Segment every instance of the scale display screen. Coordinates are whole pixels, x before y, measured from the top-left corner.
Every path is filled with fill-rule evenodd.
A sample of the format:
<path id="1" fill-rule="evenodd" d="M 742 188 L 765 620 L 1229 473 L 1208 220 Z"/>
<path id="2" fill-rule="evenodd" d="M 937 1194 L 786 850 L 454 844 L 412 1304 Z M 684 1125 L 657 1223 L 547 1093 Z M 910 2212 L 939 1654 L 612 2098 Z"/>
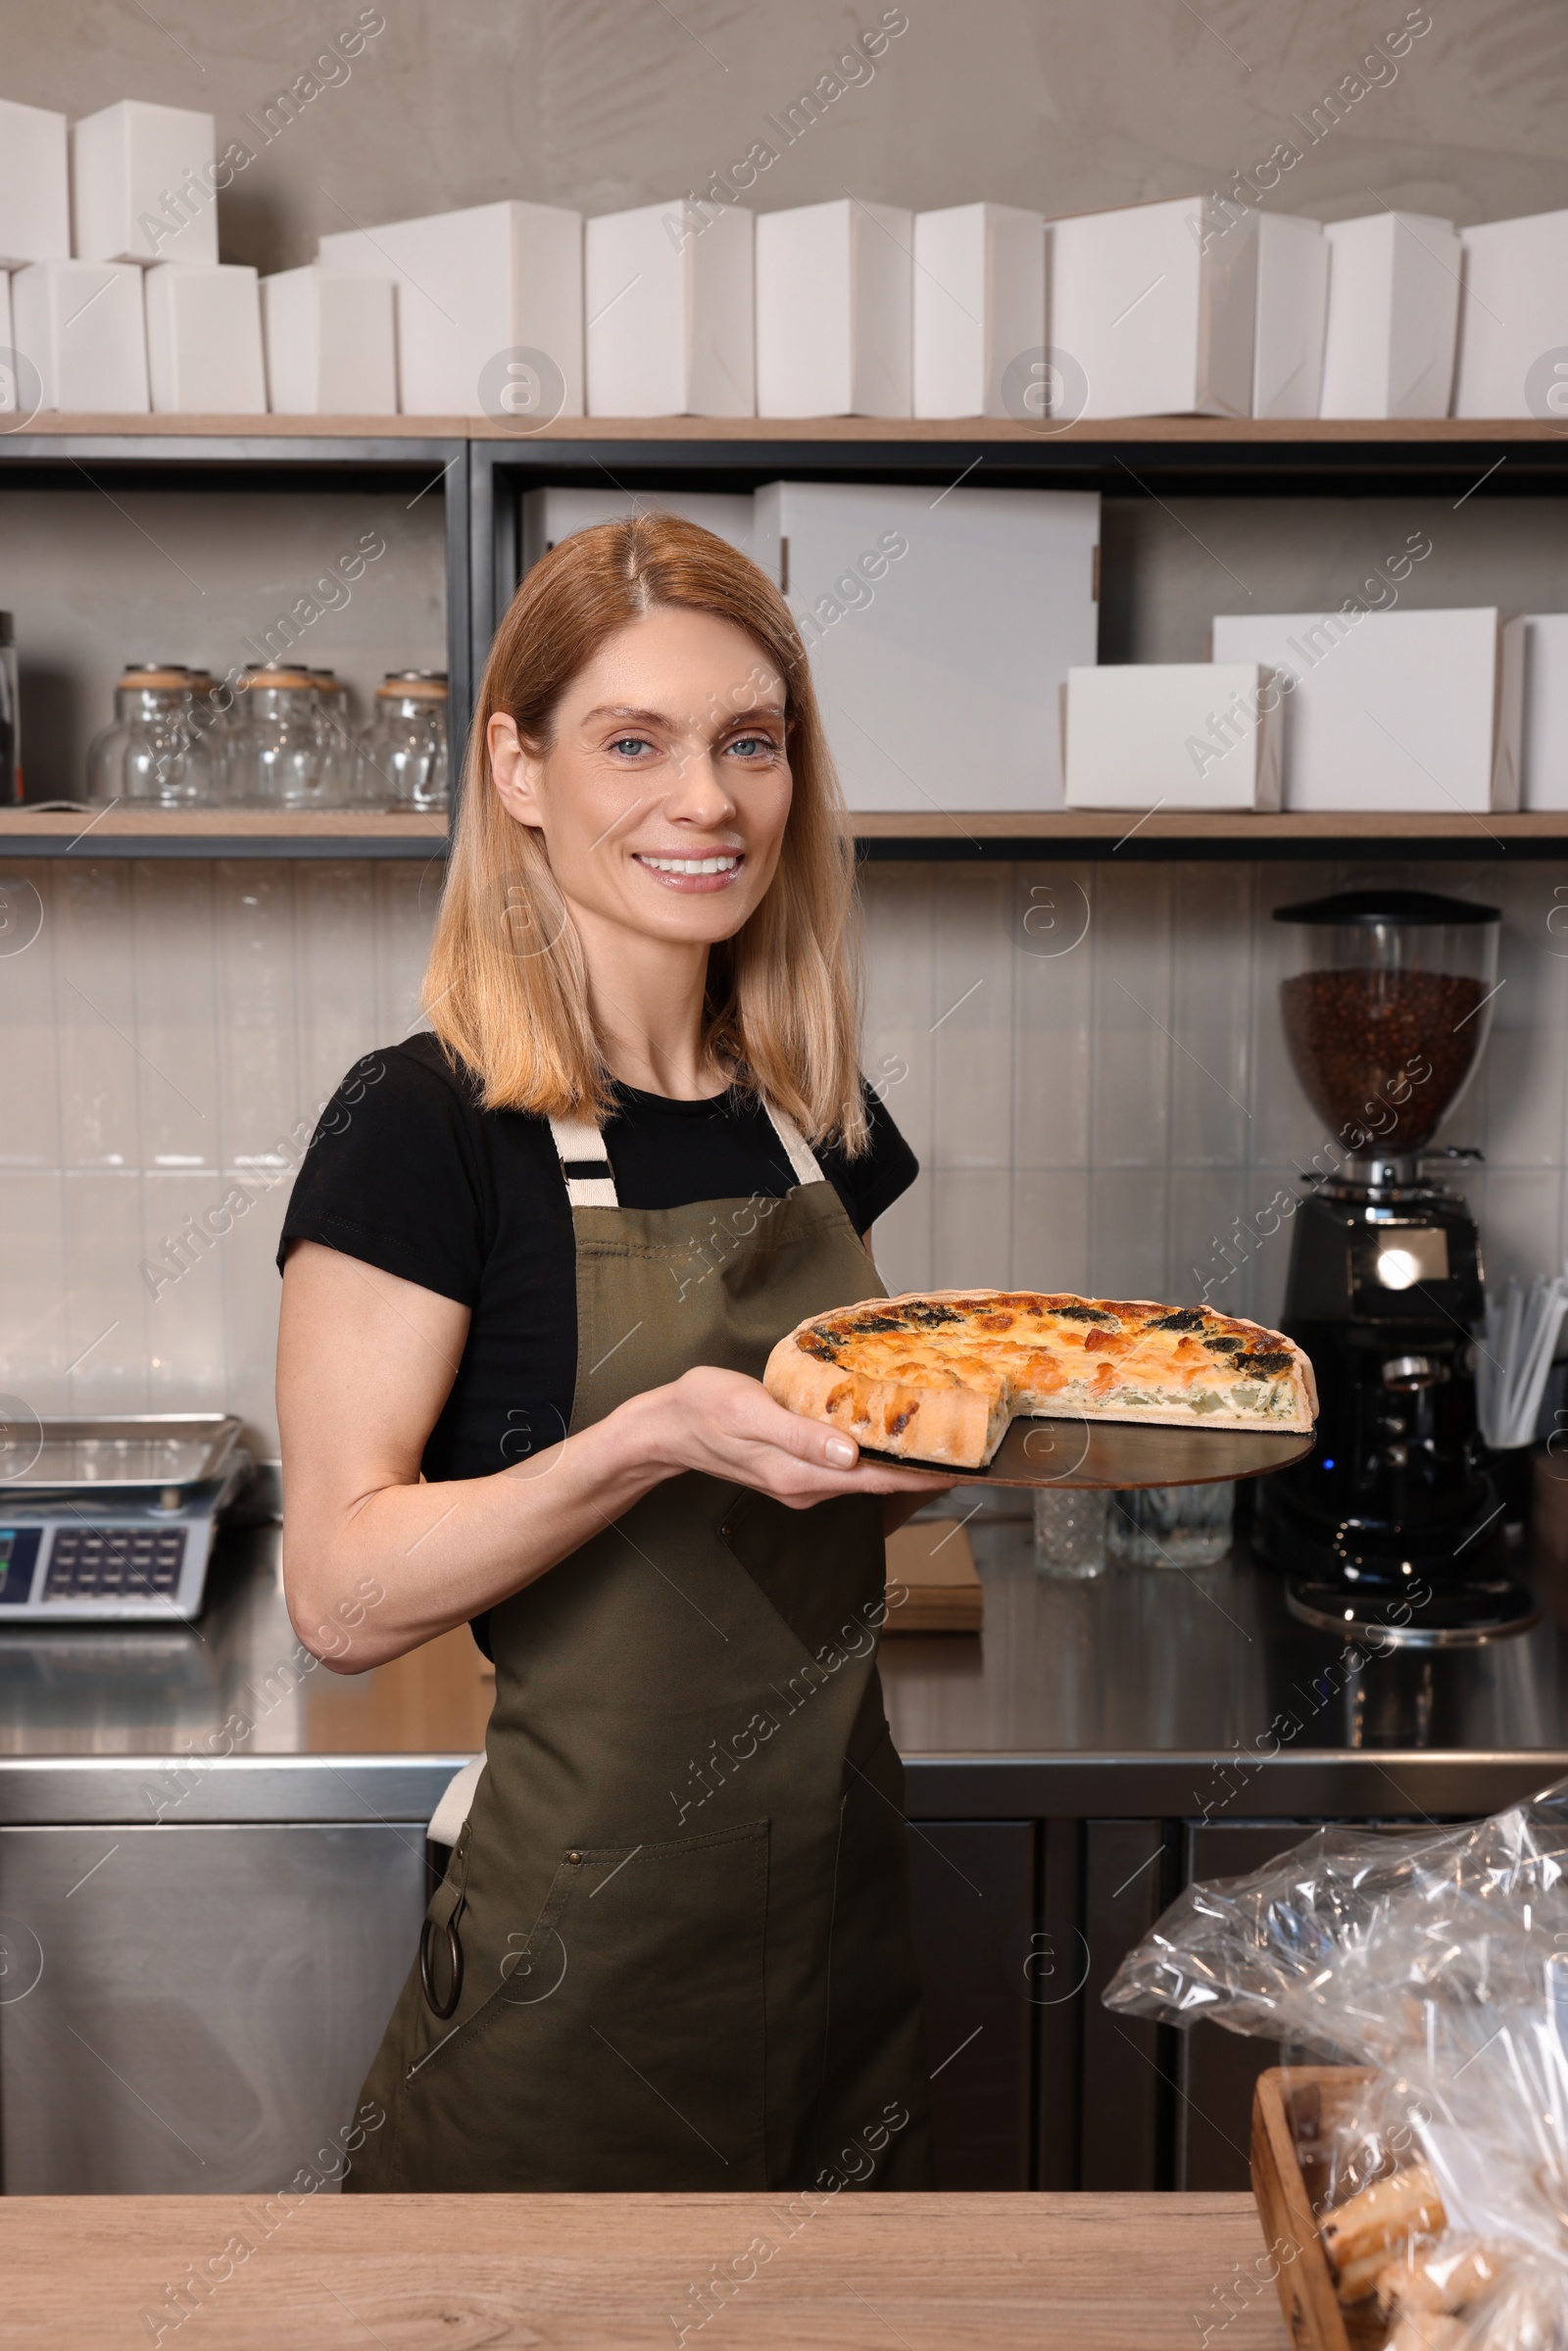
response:
<path id="1" fill-rule="evenodd" d="M 29 1597 L 41 1531 L 36 1528 L 0 1528 L 0 1605 L 24 1605 Z"/>

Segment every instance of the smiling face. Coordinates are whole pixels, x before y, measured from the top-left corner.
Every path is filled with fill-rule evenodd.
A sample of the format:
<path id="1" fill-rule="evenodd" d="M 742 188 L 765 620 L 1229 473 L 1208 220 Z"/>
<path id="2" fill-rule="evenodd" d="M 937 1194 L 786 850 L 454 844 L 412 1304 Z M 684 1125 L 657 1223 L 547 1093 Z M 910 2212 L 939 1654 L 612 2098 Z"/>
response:
<path id="1" fill-rule="evenodd" d="M 548 747 L 524 745 L 512 718 L 498 714 L 490 720 L 489 745 L 496 790 L 512 817 L 542 832 L 557 882 L 580 917 L 675 944 L 708 945 L 733 937 L 760 904 L 776 869 L 791 803 L 784 681 L 763 651 L 733 622 L 685 608 L 664 606 L 617 630 L 576 676 L 559 703 Z"/>

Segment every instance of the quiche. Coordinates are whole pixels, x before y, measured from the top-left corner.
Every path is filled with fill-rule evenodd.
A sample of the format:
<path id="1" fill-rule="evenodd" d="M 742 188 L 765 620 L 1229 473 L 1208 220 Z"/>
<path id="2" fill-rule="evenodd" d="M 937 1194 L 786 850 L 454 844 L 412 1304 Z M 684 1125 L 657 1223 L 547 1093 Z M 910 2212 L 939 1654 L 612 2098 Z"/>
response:
<path id="1" fill-rule="evenodd" d="M 956 1467 L 981 1468 L 990 1462 L 1014 1413 L 1277 1432 L 1311 1431 L 1317 1400 L 1310 1361 L 1290 1338 L 1213 1309 L 1016 1291 L 975 1290 L 912 1294 L 842 1307 L 804 1321 L 774 1347 L 763 1373 L 767 1392 L 789 1410 L 836 1425 L 871 1450 Z"/>

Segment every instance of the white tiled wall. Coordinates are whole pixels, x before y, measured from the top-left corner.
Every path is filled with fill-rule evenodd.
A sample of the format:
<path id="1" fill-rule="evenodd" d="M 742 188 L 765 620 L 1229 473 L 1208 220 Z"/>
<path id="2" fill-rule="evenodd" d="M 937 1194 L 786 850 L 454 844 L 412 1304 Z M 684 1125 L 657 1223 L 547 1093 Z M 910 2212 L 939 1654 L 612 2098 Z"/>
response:
<path id="1" fill-rule="evenodd" d="M 295 1163 L 279 1145 L 316 1112 L 355 1057 L 412 1029 L 438 884 L 437 870 L 419 863 L 64 861 L 12 867 L 0 906 L 0 1388 L 37 1413 L 237 1408 L 264 1451 L 275 1451 L 272 1385 L 278 1280 L 271 1260 Z M 184 1218 L 213 1208 L 234 1187 L 251 1200 L 228 1233 L 173 1280 L 158 1280 Z"/>
<path id="2" fill-rule="evenodd" d="M 422 863 L 74 861 L 14 867 L 0 914 L 0 1389 L 39 1413 L 229 1406 L 243 1412 L 264 1451 L 276 1445 L 270 1391 L 278 1285 L 271 1258 L 291 1177 L 279 1141 L 315 1113 L 353 1059 L 414 1028 L 438 875 Z M 1011 1281 L 1179 1300 L 1202 1296 L 1269 1320 L 1281 1304 L 1290 1228 L 1261 1243 L 1235 1238 L 1324 1140 L 1288 1066 L 1276 1005 L 1282 934 L 1270 908 L 1369 876 L 1299 864 L 1117 864 L 1077 866 L 893 864 L 865 868 L 868 987 L 865 1067 L 922 1160 L 922 1181 L 878 1226 L 878 1258 L 890 1286 Z M 1469 895 L 1503 907 L 1502 988 L 1482 1071 L 1444 1139 L 1485 1148 L 1487 1168 L 1464 1176 L 1494 1276 L 1553 1266 L 1562 1258 L 1568 1026 L 1568 866 L 1489 864 L 1401 869 L 1399 881 Z M 226 1237 L 155 1297 L 141 1267 L 234 1185 L 255 1197 Z"/>
<path id="3" fill-rule="evenodd" d="M 1457 1178 L 1480 1218 L 1490 1278 L 1555 1268 L 1564 1254 L 1565 1070 L 1568 1058 L 1568 868 L 1540 864 L 1358 869 L 1299 864 L 1115 864 L 1077 866 L 870 865 L 863 873 L 869 954 L 865 1066 L 923 1161 L 924 1179 L 878 1227 L 878 1261 L 890 1288 L 1009 1282 L 1184 1301 L 1202 1298 L 1269 1321 L 1282 1305 L 1291 1225 L 1262 1241 L 1247 1230 L 1324 1140 L 1289 1065 L 1277 1007 L 1284 931 L 1270 920 L 1273 907 L 1381 877 L 1499 906 L 1504 917 L 1494 1031 L 1475 1082 L 1439 1140 L 1482 1147 L 1487 1164 Z"/>

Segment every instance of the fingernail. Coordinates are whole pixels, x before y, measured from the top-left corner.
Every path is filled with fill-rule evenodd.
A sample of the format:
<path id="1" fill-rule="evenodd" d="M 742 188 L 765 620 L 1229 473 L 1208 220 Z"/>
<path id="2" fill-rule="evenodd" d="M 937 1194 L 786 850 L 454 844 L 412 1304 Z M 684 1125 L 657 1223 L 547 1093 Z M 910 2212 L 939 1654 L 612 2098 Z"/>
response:
<path id="1" fill-rule="evenodd" d="M 854 1465 L 857 1458 L 857 1448 L 851 1442 L 835 1436 L 826 1440 L 825 1450 L 828 1461 L 837 1466 L 849 1467 Z"/>

